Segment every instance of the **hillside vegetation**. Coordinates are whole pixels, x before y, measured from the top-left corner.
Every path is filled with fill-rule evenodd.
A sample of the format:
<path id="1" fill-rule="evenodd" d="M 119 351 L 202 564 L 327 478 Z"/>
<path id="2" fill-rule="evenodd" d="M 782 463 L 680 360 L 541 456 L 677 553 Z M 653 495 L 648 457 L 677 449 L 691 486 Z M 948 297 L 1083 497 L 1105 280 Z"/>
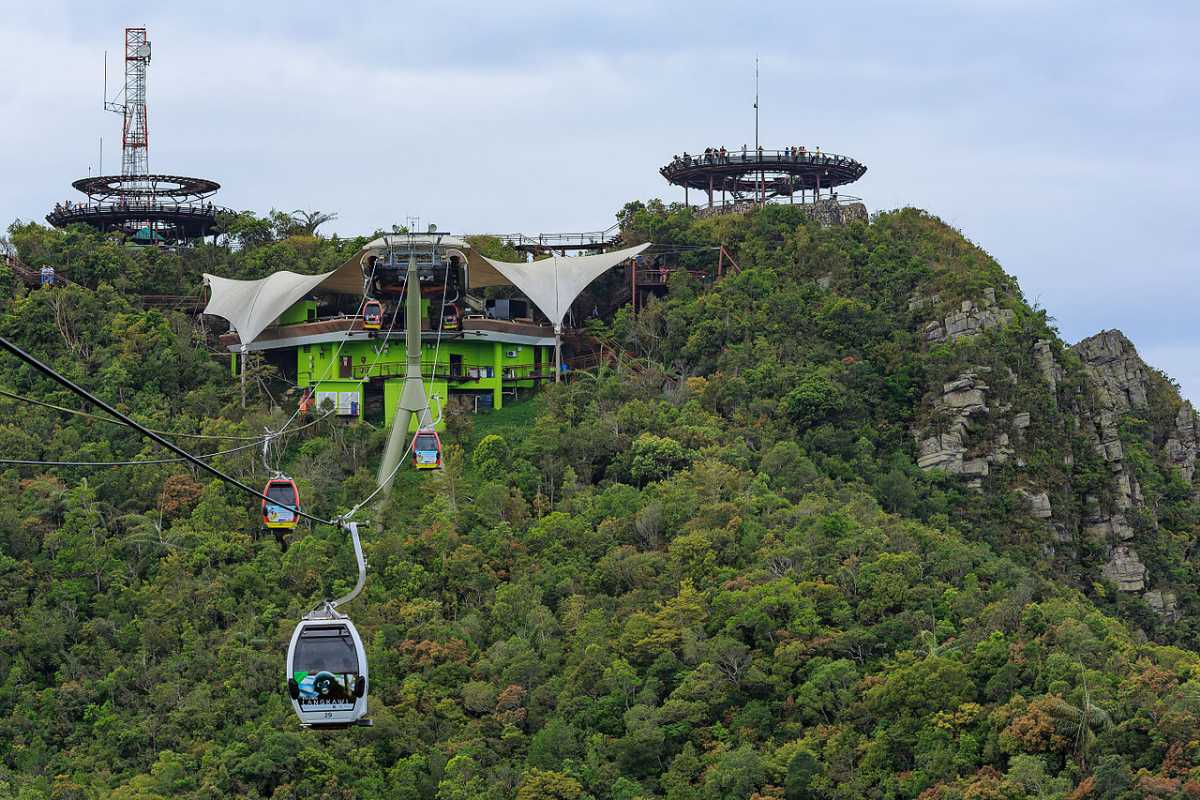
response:
<path id="1" fill-rule="evenodd" d="M 1195 415 L 1166 378 L 1145 367 L 1118 333 L 1069 349 L 991 257 L 938 220 L 911 208 L 841 228 L 818 228 L 792 206 L 705 220 L 657 203 L 631 203 L 619 214 L 627 240 L 677 245 L 683 265 L 711 272 L 721 243 L 741 267 L 712 284 L 677 274 L 665 299 L 588 325 L 620 358 L 496 413 L 451 417 L 445 470 L 433 478 L 406 473 L 367 531 L 368 588 L 349 609 L 369 648 L 373 727 L 333 733 L 299 731 L 284 690 L 283 659 L 293 624 L 306 609 L 353 583 L 353 558 L 343 533 L 304 526 L 281 540 L 260 530 L 253 501 L 176 463 L 105 469 L 0 466 L 0 797 L 115 800 L 251 798 L 596 800 L 785 798 L 1179 798 L 1200 796 L 1200 600 L 1196 593 Z M 251 408 L 243 410 L 213 333 L 180 313 L 142 310 L 138 299 L 165 273 L 179 292 L 195 292 L 200 271 L 246 276 L 331 268 L 360 244 L 292 235 L 244 215 L 241 245 L 166 253 L 128 249 L 84 231 L 15 226 L 9 233 L 28 264 L 52 263 L 87 288 L 0 291 L 0 332 L 156 429 L 212 436 L 254 436 L 292 414 L 285 383 L 264 368 L 254 377 Z M 317 515 L 342 513 L 370 491 L 384 433 L 327 419 L 289 436 L 278 456 Z M 164 455 L 124 427 L 0 396 L 0 454 L 32 460 L 121 460 Z M 0 389 L 77 409 L 75 398 L 12 359 L 0 359 Z M 256 447 L 212 462 L 254 483 L 264 479 Z M 233 449 L 242 439 L 186 439 L 194 453 Z"/>

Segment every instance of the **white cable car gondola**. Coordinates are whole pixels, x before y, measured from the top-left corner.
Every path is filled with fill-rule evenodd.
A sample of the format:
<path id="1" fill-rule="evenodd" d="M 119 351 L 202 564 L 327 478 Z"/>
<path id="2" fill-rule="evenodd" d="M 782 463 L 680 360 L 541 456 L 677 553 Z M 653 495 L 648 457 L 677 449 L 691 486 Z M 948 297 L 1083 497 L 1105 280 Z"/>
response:
<path id="1" fill-rule="evenodd" d="M 353 725 L 371 725 L 367 718 L 368 664 L 361 638 L 349 617 L 337 611 L 337 607 L 354 600 L 365 584 L 365 564 L 356 523 L 347 523 L 353 544 L 359 572 L 358 582 L 346 596 L 327 602 L 305 615 L 294 630 L 287 654 L 286 673 L 288 692 L 302 726 L 317 728 L 338 728 Z"/>

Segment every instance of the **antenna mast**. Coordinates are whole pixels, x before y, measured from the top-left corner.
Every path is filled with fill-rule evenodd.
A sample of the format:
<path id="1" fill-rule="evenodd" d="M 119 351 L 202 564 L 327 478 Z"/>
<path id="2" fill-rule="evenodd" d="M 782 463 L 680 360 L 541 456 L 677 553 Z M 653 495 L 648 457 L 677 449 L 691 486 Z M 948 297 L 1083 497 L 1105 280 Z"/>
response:
<path id="1" fill-rule="evenodd" d="M 122 176 L 136 178 L 134 185 L 141 187 L 146 185 L 145 177 L 149 174 L 148 161 L 148 120 L 146 98 L 147 70 L 151 57 L 151 45 L 145 28 L 125 28 L 125 80 L 122 92 L 122 103 L 105 101 L 105 109 L 123 115 L 122 158 Z"/>
<path id="2" fill-rule="evenodd" d="M 759 59 L 756 54 L 755 65 L 755 98 L 754 102 L 755 118 L 755 150 L 757 151 L 759 144 Z"/>

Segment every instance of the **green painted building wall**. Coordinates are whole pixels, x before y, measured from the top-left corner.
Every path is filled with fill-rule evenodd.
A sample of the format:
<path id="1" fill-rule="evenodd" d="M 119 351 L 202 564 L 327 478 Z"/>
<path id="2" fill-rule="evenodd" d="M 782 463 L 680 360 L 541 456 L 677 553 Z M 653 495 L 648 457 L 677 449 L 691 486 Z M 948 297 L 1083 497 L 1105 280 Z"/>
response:
<path id="1" fill-rule="evenodd" d="M 422 373 L 427 384 L 433 376 L 432 391 L 444 405 L 449 395 L 457 394 L 489 394 L 493 408 L 502 408 L 505 390 L 534 388 L 538 381 L 526 375 L 538 367 L 544 376 L 553 372 L 553 347 L 482 340 L 444 339 L 440 343 L 424 342 L 422 348 Z M 362 413 L 362 388 L 366 379 L 384 379 L 385 422 L 390 424 L 399 395 L 406 367 L 404 341 L 400 338 L 383 345 L 379 338 L 368 341 L 347 341 L 339 350 L 338 341 L 297 346 L 297 382 L 300 386 L 315 387 L 316 391 L 350 391 L 358 386 L 358 410 Z M 433 414 L 437 414 L 439 404 L 431 399 Z M 464 378 L 451 378 L 452 364 L 456 373 Z"/>
<path id="2" fill-rule="evenodd" d="M 285 311 L 278 319 L 278 324 L 284 325 L 314 321 L 317 317 L 318 303 L 313 300 L 304 300 L 294 304 Z"/>

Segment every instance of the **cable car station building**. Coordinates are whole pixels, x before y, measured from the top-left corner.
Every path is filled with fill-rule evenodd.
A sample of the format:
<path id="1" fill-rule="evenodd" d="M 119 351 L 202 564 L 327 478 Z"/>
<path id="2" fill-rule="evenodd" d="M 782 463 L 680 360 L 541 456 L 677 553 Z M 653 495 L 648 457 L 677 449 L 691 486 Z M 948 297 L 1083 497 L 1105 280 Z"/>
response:
<path id="1" fill-rule="evenodd" d="M 235 374 L 250 353 L 259 353 L 299 387 L 310 390 L 318 408 L 330 401 L 338 415 L 362 418 L 368 407 L 381 404 L 385 423 L 390 424 L 403 388 L 406 366 L 403 312 L 404 274 L 410 258 L 416 259 L 421 283 L 421 367 L 435 417 L 451 398 L 462 398 L 475 409 L 501 408 L 506 397 L 556 377 L 556 341 L 571 303 L 599 275 L 645 249 L 649 244 L 586 257 L 552 256 L 536 262 L 502 262 L 479 255 L 461 238 L 440 234 L 402 234 L 379 237 L 331 273 L 307 276 L 284 271 L 253 282 L 204 275 L 212 294 L 204 313 L 228 319 L 232 328 L 220 340 L 231 353 Z M 380 299 L 384 309 L 380 329 L 368 330 L 361 314 L 364 296 Z M 469 292 L 489 286 L 512 286 L 523 296 L 487 302 Z"/>

